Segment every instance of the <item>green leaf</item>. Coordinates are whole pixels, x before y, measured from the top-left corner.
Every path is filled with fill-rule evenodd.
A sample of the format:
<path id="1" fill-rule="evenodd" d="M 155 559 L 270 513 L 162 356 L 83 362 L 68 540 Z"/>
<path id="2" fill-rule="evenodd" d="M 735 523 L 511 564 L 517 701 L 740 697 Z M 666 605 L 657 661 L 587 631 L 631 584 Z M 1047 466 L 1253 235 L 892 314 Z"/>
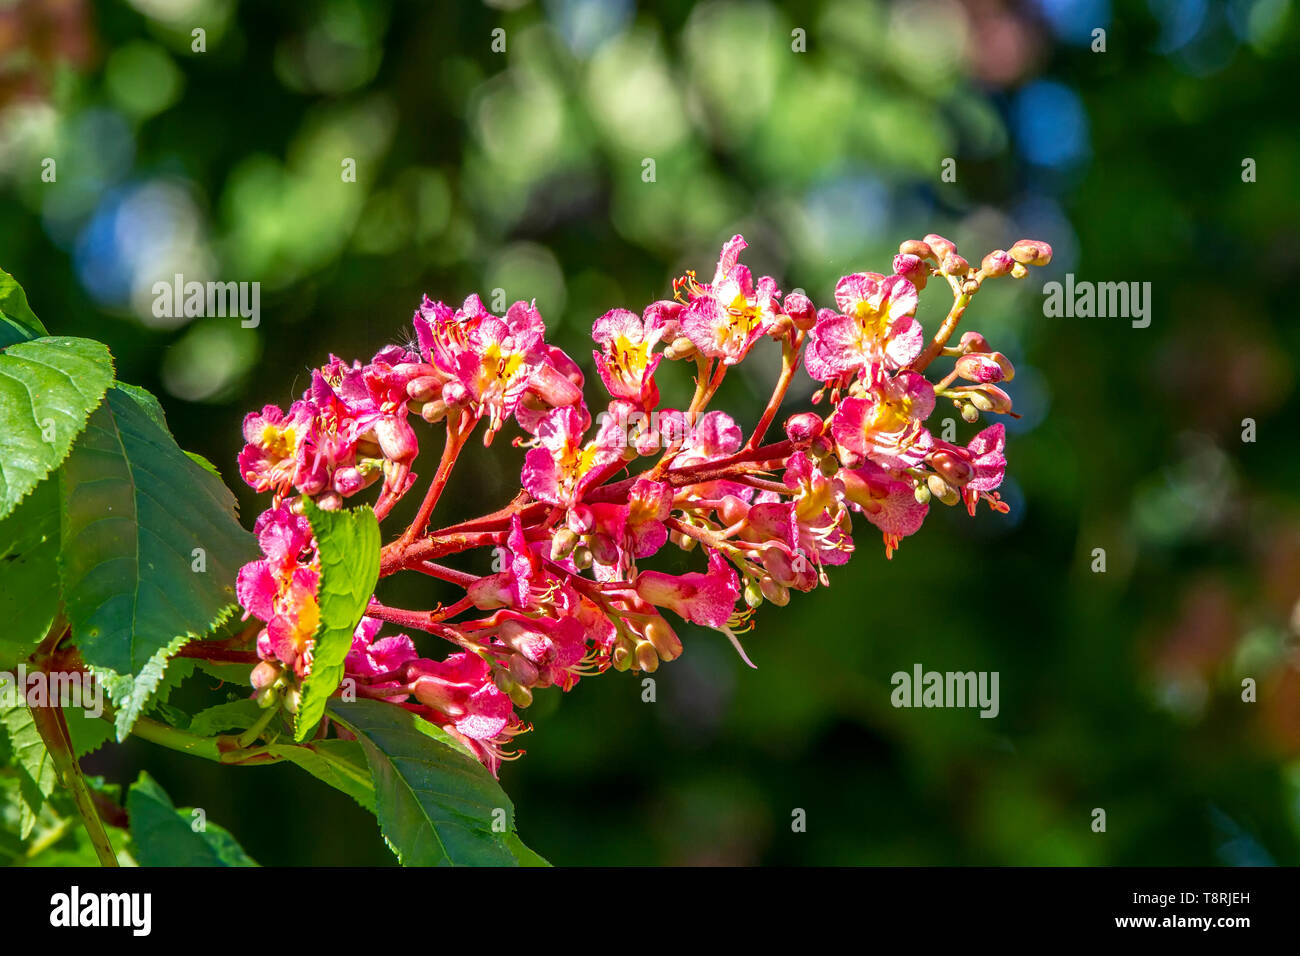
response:
<path id="1" fill-rule="evenodd" d="M 75 438 L 86 426 L 88 416 L 100 403 L 113 377 L 112 357 L 104 344 L 83 338 L 45 337 L 10 345 L 0 353 L 0 519 L 6 516 L 42 480 L 66 458 Z"/>
<path id="2" fill-rule="evenodd" d="M 0 678 L 5 690 L 0 695 L 0 723 L 4 726 L 20 776 L 20 791 L 23 807 L 20 835 L 24 840 L 29 835 L 45 802 L 58 785 L 58 773 L 25 701 L 25 688 L 16 687 L 14 675 L 5 675 Z"/>
<path id="3" fill-rule="evenodd" d="M 267 749 L 271 753 L 289 760 L 329 785 L 351 797 L 366 810 L 375 813 L 375 789 L 363 748 L 358 742 L 335 739 L 326 739 L 303 745 L 272 744 Z"/>
<path id="4" fill-rule="evenodd" d="M 138 780 L 131 786 L 127 801 L 131 835 L 136 850 L 135 855 L 141 866 L 199 866 L 216 867 L 257 865 L 243 850 L 228 831 L 214 823 L 204 820 L 202 828 L 195 831 L 197 819 L 189 808 L 177 809 L 163 789 L 143 770 Z"/>
<path id="5" fill-rule="evenodd" d="M 216 478 L 190 460 L 133 394 L 114 388 L 93 415 L 63 469 L 65 506 L 61 560 L 65 605 L 75 641 L 87 663 L 107 677 L 118 713 L 118 739 L 122 739 L 165 671 L 169 657 L 188 641 L 200 638 L 234 612 L 234 584 L 239 567 L 256 556 L 255 539 L 236 521 L 234 496 Z"/>
<path id="6" fill-rule="evenodd" d="M 0 348 L 16 343 L 47 335 L 47 331 L 41 322 L 30 309 L 24 290 L 8 272 L 0 268 Z"/>
<path id="7" fill-rule="evenodd" d="M 206 708 L 193 717 L 188 729 L 192 733 L 205 738 L 219 733 L 250 728 L 262 715 L 262 710 L 254 699 L 240 699 Z"/>
<path id="8" fill-rule="evenodd" d="M 0 667 L 8 668 L 27 657 L 48 631 L 58 611 L 59 600 L 58 557 L 60 537 L 60 497 L 58 479 L 43 481 L 7 518 L 0 520 L 0 620 L 6 625 L 0 631 Z"/>
<path id="9" fill-rule="evenodd" d="M 78 758 L 95 751 L 113 737 L 114 724 L 104 717 L 90 717 L 83 708 L 65 707 L 64 714 L 73 753 Z"/>
<path id="10" fill-rule="evenodd" d="M 295 738 L 300 742 L 308 737 L 324 714 L 327 702 L 342 681 L 345 658 L 351 647 L 355 630 L 373 594 L 378 578 L 381 540 L 377 519 L 369 507 L 325 512 L 304 497 L 305 512 L 317 541 L 321 568 L 318 592 L 320 619 L 313 646 L 311 669 L 303 684 L 301 702 L 295 723 Z"/>
<path id="11" fill-rule="evenodd" d="M 383 836 L 403 865 L 513 865 L 523 861 L 509 838 L 513 830 L 513 805 L 490 772 L 444 731 L 407 710 L 382 702 L 364 699 L 348 703 L 333 699 L 329 706 L 330 716 L 356 736 L 366 755 L 376 794 L 376 813 Z"/>

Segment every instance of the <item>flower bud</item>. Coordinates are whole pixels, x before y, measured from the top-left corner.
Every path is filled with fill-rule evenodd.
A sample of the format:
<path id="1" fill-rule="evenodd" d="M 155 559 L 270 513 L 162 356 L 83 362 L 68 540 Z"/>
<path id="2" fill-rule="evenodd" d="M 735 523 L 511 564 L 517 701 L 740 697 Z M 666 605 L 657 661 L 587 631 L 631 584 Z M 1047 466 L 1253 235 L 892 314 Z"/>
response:
<path id="1" fill-rule="evenodd" d="M 980 416 L 979 410 L 973 405 L 968 402 L 961 405 L 961 417 L 968 423 L 972 424 L 978 421 Z"/>
<path id="2" fill-rule="evenodd" d="M 816 319 L 816 310 L 811 300 L 802 293 L 795 292 L 787 295 L 784 299 L 782 306 L 783 311 L 790 317 L 796 328 L 806 331 L 814 326 Z"/>
<path id="3" fill-rule="evenodd" d="M 644 636 L 653 646 L 660 659 L 666 662 L 680 657 L 683 651 L 683 646 L 672 628 L 664 618 L 657 616 L 651 618 L 644 627 Z"/>
<path id="4" fill-rule="evenodd" d="M 944 273 L 953 276 L 965 276 L 970 270 L 970 266 L 967 260 L 954 252 L 944 257 L 942 261 L 942 269 Z"/>
<path id="5" fill-rule="evenodd" d="M 526 708 L 531 705 L 533 699 L 533 695 L 530 689 L 517 683 L 511 686 L 507 692 L 511 700 L 517 707 Z"/>
<path id="6" fill-rule="evenodd" d="M 990 277 L 998 277 L 1008 274 L 1016 263 L 1010 254 L 1003 250 L 996 250 L 986 254 L 981 263 L 981 272 Z"/>
<path id="7" fill-rule="evenodd" d="M 828 477 L 833 477 L 840 471 L 841 464 L 838 458 L 834 455 L 828 454 L 819 459 L 817 463 L 818 467 L 822 474 Z"/>
<path id="8" fill-rule="evenodd" d="M 440 399 L 427 402 L 420 408 L 419 413 L 422 419 L 431 424 L 435 424 L 445 418 L 448 411 L 448 407 L 446 403 Z"/>
<path id="9" fill-rule="evenodd" d="M 443 382 L 440 377 L 432 375 L 425 375 L 413 379 L 406 384 L 406 393 L 413 402 L 428 402 L 441 396 Z"/>
<path id="10" fill-rule="evenodd" d="M 982 384 L 996 383 L 1006 378 L 1004 364 L 1010 366 L 1009 361 L 998 353 L 973 353 L 958 357 L 955 367 L 956 374 L 965 380 Z M 997 357 L 1002 357 L 1002 362 L 997 361 Z"/>
<path id="11" fill-rule="evenodd" d="M 789 603 L 790 597 L 789 589 L 779 584 L 769 575 L 764 575 L 760 580 L 761 593 L 765 599 L 777 606 L 785 606 Z"/>
<path id="12" fill-rule="evenodd" d="M 934 258 L 935 254 L 930 245 L 924 241 L 911 239 L 913 240 L 907 240 L 900 244 L 899 251 L 902 254 L 915 256 L 922 260 Z"/>
<path id="13" fill-rule="evenodd" d="M 931 454 L 928 459 L 930 466 L 941 475 L 947 484 L 955 488 L 964 487 L 974 476 L 974 470 L 972 465 L 958 454 L 946 449 L 939 449 Z"/>
<path id="14" fill-rule="evenodd" d="M 1028 274 L 1028 270 L 1024 264 L 1016 263 L 1010 273 L 1013 279 L 1023 279 Z"/>
<path id="15" fill-rule="evenodd" d="M 929 234 L 924 237 L 924 241 L 937 259 L 941 261 L 956 252 L 956 248 L 955 244 L 941 236 L 934 234 Z"/>
<path id="16" fill-rule="evenodd" d="M 751 608 L 756 608 L 762 605 L 764 597 L 761 588 L 761 586 L 757 580 L 751 578 L 746 581 L 743 594 L 746 605 Z"/>
<path id="17" fill-rule="evenodd" d="M 558 530 L 552 538 L 550 551 L 551 561 L 561 561 L 567 558 L 579 544 L 580 539 L 578 535 L 569 528 L 565 527 Z"/>
<path id="18" fill-rule="evenodd" d="M 792 441 L 798 444 L 809 442 L 819 437 L 824 430 L 824 423 L 821 417 L 813 412 L 803 412 L 791 416 L 786 422 L 784 428 L 787 437 Z"/>
<path id="19" fill-rule="evenodd" d="M 892 266 L 894 273 L 908 279 L 918 290 L 924 288 L 928 280 L 929 274 L 929 269 L 920 257 L 913 254 L 901 253 L 894 257 Z"/>
<path id="20" fill-rule="evenodd" d="M 283 702 L 285 709 L 292 714 L 297 714 L 300 708 L 302 699 L 302 693 L 299 687 L 294 686 L 288 689 L 284 695 Z"/>
<path id="21" fill-rule="evenodd" d="M 274 684 L 281 672 L 280 667 L 270 661 L 261 661 L 254 667 L 250 676 L 251 685 L 257 690 L 261 690 Z"/>
<path id="22" fill-rule="evenodd" d="M 619 556 L 618 547 L 610 536 L 603 533 L 594 533 L 582 539 L 589 549 L 594 562 L 607 566 L 616 564 Z"/>
<path id="23" fill-rule="evenodd" d="M 669 532 L 669 541 L 676 547 L 684 552 L 690 553 L 698 544 L 697 539 L 674 530 Z"/>
<path id="24" fill-rule="evenodd" d="M 1006 414 L 1012 410 L 1012 400 L 1006 392 L 994 385 L 985 385 L 961 390 L 966 393 L 970 402 L 981 411 L 1002 414 Z"/>
<path id="25" fill-rule="evenodd" d="M 718 515 L 724 525 L 731 526 L 745 519 L 749 511 L 749 504 L 734 495 L 726 495 L 721 499 L 717 508 Z"/>
<path id="26" fill-rule="evenodd" d="M 930 475 L 927 479 L 927 486 L 932 495 L 946 505 L 955 505 L 960 499 L 958 492 L 952 488 L 938 475 Z"/>
<path id="27" fill-rule="evenodd" d="M 931 493 L 927 485 L 923 484 L 919 484 L 915 487 L 914 494 L 914 498 L 918 504 L 924 505 L 928 504 L 931 498 Z"/>
<path id="28" fill-rule="evenodd" d="M 974 331 L 966 331 L 961 337 L 959 344 L 960 349 L 964 353 L 983 353 L 991 351 L 988 342 L 982 334 Z"/>
<path id="29" fill-rule="evenodd" d="M 658 669 L 660 660 L 653 645 L 648 641 L 642 641 L 635 646 L 635 655 L 637 664 L 640 670 L 651 674 Z"/>
<path id="30" fill-rule="evenodd" d="M 571 554 L 571 558 L 576 568 L 580 570 L 584 570 L 590 567 L 593 561 L 593 554 L 589 547 L 583 546 L 577 546 Z"/>
<path id="31" fill-rule="evenodd" d="M 1021 239 L 1014 244 L 1010 251 L 1010 256 L 1018 263 L 1027 265 L 1042 266 L 1049 264 L 1052 258 L 1052 248 L 1048 243 L 1037 240 Z"/>
<path id="32" fill-rule="evenodd" d="M 687 359 L 693 358 L 696 353 L 696 348 L 693 342 L 687 336 L 680 336 L 671 343 L 663 352 L 664 356 L 670 360 Z"/>
<path id="33" fill-rule="evenodd" d="M 374 428 L 378 442 L 386 458 L 399 462 L 410 462 L 418 453 L 418 441 L 414 431 L 405 417 L 382 417 L 375 423 Z"/>
<path id="34" fill-rule="evenodd" d="M 612 661 L 612 665 L 616 671 L 625 672 L 631 668 L 635 660 L 634 649 L 629 647 L 624 643 L 620 643 L 614 647 L 611 657 Z"/>
<path id="35" fill-rule="evenodd" d="M 539 672 L 535 664 L 521 654 L 517 653 L 510 656 L 509 665 L 509 675 L 514 685 L 526 687 L 537 683 Z"/>

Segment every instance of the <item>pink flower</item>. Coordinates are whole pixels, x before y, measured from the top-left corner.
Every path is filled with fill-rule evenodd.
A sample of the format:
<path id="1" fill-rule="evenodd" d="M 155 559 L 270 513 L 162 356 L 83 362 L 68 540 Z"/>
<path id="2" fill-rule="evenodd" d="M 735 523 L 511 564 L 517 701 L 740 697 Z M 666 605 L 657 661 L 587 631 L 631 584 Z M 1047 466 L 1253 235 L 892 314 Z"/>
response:
<path id="1" fill-rule="evenodd" d="M 763 277 L 755 287 L 750 269 L 738 263 L 739 254 L 748 244 L 737 234 L 723 246 L 713 280 L 710 284 L 704 285 L 688 281 L 688 302 L 681 321 L 681 330 L 703 355 L 710 358 L 721 358 L 725 364 L 732 365 L 742 360 L 756 341 L 771 330 L 781 315 L 778 303 L 781 294 L 773 278 Z"/>
<path id="2" fill-rule="evenodd" d="M 537 499 L 554 504 L 574 505 L 589 484 L 605 473 L 608 467 L 622 459 L 623 445 L 617 422 L 612 419 L 606 419 L 596 437 L 585 445 L 581 444 L 585 424 L 577 408 L 568 407 L 553 410 L 541 422 L 538 432 L 539 447 L 531 449 L 526 456 L 521 478 L 524 488 Z"/>
<path id="3" fill-rule="evenodd" d="M 323 486 L 318 475 L 307 462 L 307 439 L 314 419 L 311 407 L 306 402 L 294 402 L 286 416 L 277 406 L 268 405 L 259 413 L 250 413 L 244 418 L 243 431 L 246 445 L 237 458 L 240 474 L 251 487 L 260 492 L 273 491 L 279 496 L 284 495 L 295 485 Z"/>
<path id="4" fill-rule="evenodd" d="M 363 616 L 355 631 L 352 646 L 345 660 L 345 673 L 354 677 L 371 678 L 392 674 L 401 670 L 405 664 L 419 658 L 414 643 L 408 635 L 403 634 L 374 640 L 383 623 L 379 619 Z M 367 683 L 369 691 L 380 691 L 392 689 L 394 693 L 378 698 L 396 703 L 407 698 L 409 693 L 397 675 L 390 680 Z"/>
<path id="5" fill-rule="evenodd" d="M 923 330 L 913 317 L 918 303 L 916 288 L 906 278 L 896 275 L 886 277 L 875 273 L 860 273 L 841 277 L 834 295 L 842 314 L 822 309 L 811 335 L 805 363 L 811 375 L 821 381 L 829 381 L 840 375 L 864 372 L 874 363 L 895 369 L 904 367 L 920 354 L 924 346 Z"/>
<path id="6" fill-rule="evenodd" d="M 543 340 L 545 327 L 540 315 L 532 304 L 519 301 L 510 306 L 504 319 L 489 313 L 477 295 L 471 295 L 455 313 L 443 303 L 425 300 L 414 317 L 418 341 L 428 360 L 448 381 L 443 390 L 443 398 L 453 405 L 467 405 L 474 415 L 489 417 L 489 427 L 483 443 L 489 444 L 506 419 L 514 414 L 530 384 L 537 367 L 548 359 Z"/>
<path id="7" fill-rule="evenodd" d="M 867 460 L 860 469 L 839 471 L 839 477 L 843 483 L 845 496 L 851 506 L 865 515 L 869 521 L 882 531 L 886 545 L 886 556 L 891 557 L 901 538 L 915 533 L 921 526 L 928 512 L 928 505 L 917 502 L 914 483 L 899 478 L 873 462 Z"/>
<path id="8" fill-rule="evenodd" d="M 614 309 L 597 319 L 593 326 L 592 338 L 603 347 L 603 352 L 592 351 L 600 378 L 613 398 L 627 400 L 648 411 L 659 404 L 659 392 L 654 380 L 654 374 L 662 358 L 662 354 L 655 354 L 654 349 L 668 329 L 661 310 L 647 309 L 643 318 L 625 309 Z"/>
<path id="9" fill-rule="evenodd" d="M 921 374 L 904 369 L 891 378 L 878 378 L 864 397 L 850 397 L 843 400 L 831 421 L 831 431 L 837 445 L 860 458 L 868 458 L 888 468 L 912 467 L 922 462 L 933 441 L 923 424 L 935 407 L 934 387 Z"/>
<path id="10" fill-rule="evenodd" d="M 708 571 L 704 573 L 692 572 L 675 576 L 656 571 L 643 571 L 637 576 L 635 586 L 638 595 L 648 603 L 671 609 L 680 616 L 695 623 L 718 629 L 726 628 L 741 594 L 735 568 L 717 550 L 708 549 Z"/>
<path id="11" fill-rule="evenodd" d="M 496 686 L 488 663 L 474 653 L 453 653 L 442 662 L 420 659 L 409 664 L 414 697 L 429 710 L 425 715 L 445 729 L 452 731 L 477 753 L 480 759 L 495 773 L 501 758 L 501 745 L 509 739 L 509 726 L 516 721 L 509 697 Z"/>

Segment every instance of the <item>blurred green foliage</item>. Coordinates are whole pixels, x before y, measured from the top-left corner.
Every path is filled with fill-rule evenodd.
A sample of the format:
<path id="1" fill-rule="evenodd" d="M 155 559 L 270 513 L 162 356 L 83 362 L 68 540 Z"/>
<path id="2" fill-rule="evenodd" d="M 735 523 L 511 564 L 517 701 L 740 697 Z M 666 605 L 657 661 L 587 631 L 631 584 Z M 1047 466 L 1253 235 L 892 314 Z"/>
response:
<path id="1" fill-rule="evenodd" d="M 1300 524 L 1292 309 L 1300 203 L 1295 113 L 1284 101 L 1300 35 L 1300 15 L 1288 0 L 994 3 L 840 0 L 780 6 L 757 2 L 439 4 L 326 0 L 274 5 L 229 0 L 26 2 L 0 4 L 0 257 L 55 334 L 92 335 L 110 344 L 122 377 L 160 393 L 177 438 L 233 476 L 242 414 L 265 403 L 287 404 L 329 353 L 360 358 L 404 337 L 421 293 L 455 302 L 471 291 L 536 299 L 558 343 L 589 368 L 589 323 L 607 309 L 660 299 L 687 267 L 709 273 L 722 239 L 743 232 L 753 267 L 825 304 L 840 273 L 886 268 L 899 240 L 935 231 L 954 239 L 970 259 L 1029 235 L 1054 244 L 1054 265 L 1022 283 L 997 282 L 978 297 L 967 321 L 1015 360 L 1018 421 L 1009 428 L 1011 516 L 939 513 L 889 561 L 867 529 L 831 588 L 758 613 L 750 672 L 714 632 L 685 632 L 687 654 L 655 675 L 656 703 L 644 703 L 639 679 L 615 673 L 537 696 L 524 758 L 501 771 L 526 841 L 554 863 L 1155 864 L 1300 862 Z M 89 771 L 125 785 L 145 766 L 181 804 L 205 807 L 263 864 L 391 863 L 370 816 L 294 768 L 221 769 L 135 742 L 87 757 Z M 153 317 L 151 284 L 180 272 L 188 279 L 261 282 L 261 325 Z M 891 673 L 925 668 L 1000 672 L 1001 715 L 890 707 Z M 1040 284 L 1070 272 L 1093 281 L 1150 281 L 1154 321 L 1043 318 Z M 450 520 L 497 507 L 516 490 L 520 451 L 503 442 L 465 458 L 439 511 Z M 716 404 L 752 424 L 779 363 L 775 350 L 754 356 Z M 447 595 L 419 580 L 380 593 L 428 605 Z M 176 693 L 219 701 L 232 690 L 199 673 Z M 921 320 L 932 324 L 947 308 L 942 288 L 922 294 Z M 246 525 L 264 505 L 238 486 Z M 689 385 L 676 368 L 665 392 L 670 404 Z M 1241 701 L 1245 677 L 1258 682 L 1257 702 Z M 1106 833 L 1092 832 L 1093 808 L 1106 809 Z M 807 833 L 791 832 L 794 810 L 807 811 Z M 1106 573 L 1092 572 L 1094 548 L 1106 549 Z M 955 158 L 956 182 L 940 179 L 944 159 Z"/>

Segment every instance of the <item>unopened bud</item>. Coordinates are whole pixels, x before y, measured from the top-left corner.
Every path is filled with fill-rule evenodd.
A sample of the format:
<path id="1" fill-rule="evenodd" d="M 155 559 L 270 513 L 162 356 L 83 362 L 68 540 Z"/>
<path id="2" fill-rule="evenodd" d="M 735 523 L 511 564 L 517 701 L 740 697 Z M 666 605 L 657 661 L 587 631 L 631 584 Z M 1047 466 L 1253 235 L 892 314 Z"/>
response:
<path id="1" fill-rule="evenodd" d="M 591 566 L 593 559 L 592 551 L 587 546 L 579 546 L 574 549 L 571 555 L 572 560 L 576 568 L 580 570 L 585 570 Z"/>
<path id="2" fill-rule="evenodd" d="M 693 342 L 687 336 L 680 336 L 673 341 L 664 351 L 664 356 L 670 360 L 689 359 L 695 356 L 696 352 L 696 348 Z"/>
<path id="3" fill-rule="evenodd" d="M 440 397 L 443 383 L 439 376 L 421 376 L 408 382 L 406 388 L 407 395 L 412 400 L 418 402 L 428 402 Z"/>
<path id="4" fill-rule="evenodd" d="M 673 546 L 685 552 L 690 552 L 699 544 L 695 538 L 674 530 L 669 532 L 669 538 Z"/>
<path id="5" fill-rule="evenodd" d="M 719 502 L 717 509 L 718 516 L 726 526 L 730 526 L 745 519 L 749 511 L 749 504 L 734 495 L 726 495 Z"/>
<path id="6" fill-rule="evenodd" d="M 552 538 L 550 551 L 551 561 L 561 561 L 568 557 L 577 546 L 580 540 L 579 536 L 569 528 L 565 527 L 558 530 Z"/>
<path id="7" fill-rule="evenodd" d="M 961 417 L 968 423 L 972 424 L 978 421 L 980 416 L 979 410 L 973 405 L 968 402 L 961 405 Z"/>
<path id="8" fill-rule="evenodd" d="M 894 257 L 892 265 L 894 273 L 908 279 L 918 289 L 923 289 L 928 281 L 929 269 L 921 258 L 915 254 L 901 253 Z"/>
<path id="9" fill-rule="evenodd" d="M 511 686 L 507 692 L 511 700 L 517 707 L 526 708 L 531 705 L 533 699 L 533 695 L 530 689 L 517 683 Z"/>
<path id="10" fill-rule="evenodd" d="M 935 258 L 935 254 L 931 247 L 926 241 L 912 239 L 907 240 L 900 244 L 899 251 L 902 254 L 915 256 L 922 260 Z"/>
<path id="11" fill-rule="evenodd" d="M 996 250 L 987 254 L 981 262 L 980 270 L 985 276 L 996 277 L 1008 274 L 1016 263 L 1005 250 Z"/>
<path id="12" fill-rule="evenodd" d="M 612 654 L 612 664 L 615 670 L 621 672 L 625 672 L 630 669 L 635 661 L 634 649 L 629 647 L 624 643 L 620 643 L 614 647 Z"/>
<path id="13" fill-rule="evenodd" d="M 756 608 L 762 605 L 763 599 L 763 595 L 760 584 L 754 579 L 750 578 L 746 582 L 743 593 L 744 599 L 747 606 L 751 608 Z"/>
<path id="14" fill-rule="evenodd" d="M 683 649 L 681 642 L 671 626 L 661 617 L 652 617 L 644 627 L 644 637 L 651 642 L 659 658 L 665 662 L 673 660 L 681 656 Z"/>
<path id="15" fill-rule="evenodd" d="M 260 690 L 269 687 L 277 680 L 281 672 L 277 665 L 269 661 L 261 661 L 253 668 L 250 678 L 253 688 Z"/>
<path id="16" fill-rule="evenodd" d="M 940 261 L 956 252 L 956 248 L 955 244 L 943 237 L 936 234 L 929 234 L 924 237 L 924 241 L 932 251 L 934 256 Z"/>
<path id="17" fill-rule="evenodd" d="M 660 660 L 653 645 L 647 641 L 637 643 L 635 650 L 636 661 L 640 670 L 651 674 L 658 669 Z"/>
<path id="18" fill-rule="evenodd" d="M 1018 263 L 1027 265 L 1042 266 L 1049 264 L 1052 258 L 1052 248 L 1048 243 L 1037 240 L 1021 239 L 1014 244 L 1008 253 Z"/>
<path id="19" fill-rule="evenodd" d="M 977 388 L 963 389 L 972 404 L 981 411 L 1002 414 L 1010 412 L 1012 408 L 1012 399 L 1006 392 L 994 385 L 984 385 Z"/>
<path id="20" fill-rule="evenodd" d="M 828 477 L 833 477 L 839 472 L 841 465 L 840 461 L 835 455 L 827 454 L 818 460 L 818 467 L 822 474 Z"/>
<path id="21" fill-rule="evenodd" d="M 928 504 L 931 498 L 931 493 L 926 484 L 918 484 L 915 488 L 914 493 L 914 497 L 918 504 L 924 505 Z"/>
<path id="22" fill-rule="evenodd" d="M 787 295 L 782 304 L 782 309 L 792 320 L 796 328 L 806 331 L 814 326 L 816 319 L 816 310 L 811 300 L 804 294 L 795 292 Z"/>
<path id="23" fill-rule="evenodd" d="M 617 563 L 619 554 L 618 547 L 610 536 L 599 532 L 590 535 L 583 539 L 589 549 L 592 556 L 592 560 L 599 564 L 609 566 Z"/>
<path id="24" fill-rule="evenodd" d="M 974 476 L 974 470 L 971 464 L 957 453 L 941 449 L 929 455 L 929 463 L 944 479 L 949 485 L 957 488 L 964 487 Z"/>
<path id="25" fill-rule="evenodd" d="M 803 412 L 791 416 L 786 422 L 784 428 L 786 435 L 792 442 L 799 443 L 810 442 L 820 436 L 824 430 L 824 423 L 821 417 L 813 412 Z"/>
<path id="26" fill-rule="evenodd" d="M 954 252 L 944 257 L 942 261 L 942 270 L 947 274 L 953 276 L 965 276 L 970 270 L 970 266 L 967 260 Z"/>
<path id="27" fill-rule="evenodd" d="M 991 351 L 989 344 L 985 338 L 981 333 L 973 331 L 966 331 L 961 337 L 959 341 L 959 347 L 963 353 L 982 353 Z"/>
<path id="28" fill-rule="evenodd" d="M 1026 266 L 1020 263 L 1016 263 L 1009 274 L 1015 279 L 1023 279 L 1028 273 Z"/>
<path id="29" fill-rule="evenodd" d="M 446 417 L 448 410 L 448 405 L 440 399 L 427 402 L 421 407 L 419 413 L 422 419 L 431 424 L 434 424 Z"/>
<path id="30" fill-rule="evenodd" d="M 936 473 L 927 477 L 927 486 L 933 497 L 937 498 L 946 505 L 955 505 L 959 499 L 959 494 Z"/>
<path id="31" fill-rule="evenodd" d="M 984 384 L 996 383 L 1006 378 L 1006 369 L 1011 367 L 1009 360 L 997 353 L 971 353 L 958 358 L 955 365 L 957 375 L 968 381 Z"/>
<path id="32" fill-rule="evenodd" d="M 300 708 L 302 699 L 302 693 L 299 687 L 290 687 L 284 696 L 284 707 L 292 714 L 297 714 Z"/>
<path id="33" fill-rule="evenodd" d="M 790 597 L 789 589 L 779 584 L 769 575 L 764 575 L 760 580 L 761 593 L 765 599 L 777 606 L 785 606 L 789 603 Z"/>

